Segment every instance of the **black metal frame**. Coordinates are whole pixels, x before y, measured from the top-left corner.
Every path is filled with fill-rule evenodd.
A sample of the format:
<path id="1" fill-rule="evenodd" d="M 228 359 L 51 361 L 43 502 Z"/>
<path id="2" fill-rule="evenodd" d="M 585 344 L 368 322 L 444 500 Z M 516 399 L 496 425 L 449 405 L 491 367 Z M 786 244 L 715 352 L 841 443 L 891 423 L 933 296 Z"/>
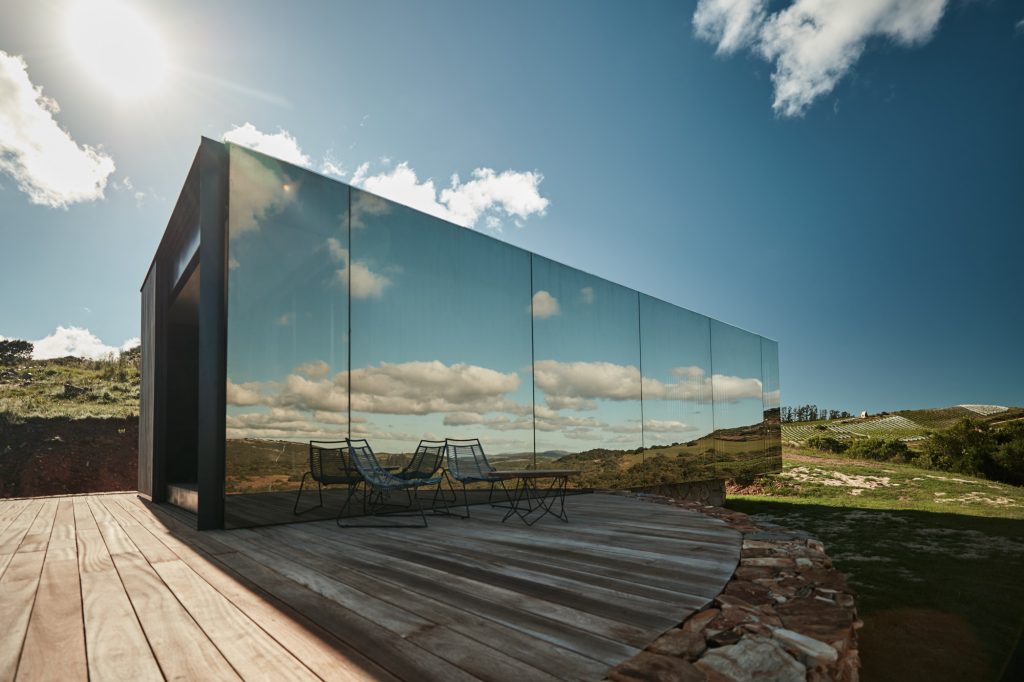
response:
<path id="1" fill-rule="evenodd" d="M 358 488 L 358 483 L 350 486 L 348 495 L 336 518 L 337 526 L 344 528 L 424 528 L 428 525 L 421 501 L 415 493 L 415 489 L 424 485 L 436 485 L 432 507 L 436 504 L 441 488 L 443 477 L 413 476 L 409 466 L 404 470 L 408 477 L 402 478 L 388 472 L 379 464 L 368 441 L 364 439 L 346 439 L 349 460 L 362 476 L 361 482 L 365 487 L 363 498 L 363 516 L 377 516 L 407 514 L 412 512 L 411 507 L 414 501 L 422 523 L 417 524 L 342 523 L 342 519 Z M 407 494 L 408 505 L 397 505 L 384 501 L 393 492 L 401 490 Z M 449 513 L 446 499 L 445 501 L 445 513 Z"/>
<path id="2" fill-rule="evenodd" d="M 515 497 L 511 499 L 508 510 L 502 520 L 503 523 L 515 513 L 527 526 L 531 526 L 546 515 L 551 515 L 568 524 L 568 518 L 565 508 L 565 500 L 568 480 L 568 476 L 551 476 L 551 483 L 546 487 L 540 486 L 535 483 L 540 477 L 521 477 L 517 486 Z M 529 516 L 536 512 L 541 512 L 530 521 Z M 557 501 L 559 505 L 559 511 L 554 511 L 554 506 Z"/>
<path id="3" fill-rule="evenodd" d="M 352 494 L 352 489 L 362 482 L 362 476 L 352 464 L 349 457 L 348 444 L 344 439 L 339 441 L 309 441 L 309 470 L 303 474 L 293 510 L 293 515 L 300 515 L 317 508 L 323 507 L 323 500 L 322 491 L 323 485 L 349 485 L 349 498 Z M 311 477 L 317 484 L 319 504 L 302 511 L 298 510 L 307 477 Z M 332 457 L 324 458 L 325 453 L 337 453 Z M 327 470 L 334 466 L 334 470 Z"/>
<path id="4" fill-rule="evenodd" d="M 445 438 L 445 448 L 448 465 L 444 470 L 444 475 L 447 480 L 453 495 L 452 502 L 456 501 L 457 497 L 452 480 L 460 482 L 462 486 L 464 496 L 463 500 L 466 511 L 465 516 L 450 511 L 453 515 L 466 519 L 470 518 L 470 514 L 467 483 L 482 482 L 490 484 L 487 502 L 493 504 L 494 488 L 499 485 L 504 493 L 507 501 L 511 502 L 511 497 L 505 485 L 503 480 L 490 478 L 488 474 L 496 470 L 487 459 L 479 439 L 459 439 Z M 461 470 L 459 464 L 459 455 L 462 448 L 469 448 L 473 463 L 471 468 L 476 473 L 466 473 Z"/>

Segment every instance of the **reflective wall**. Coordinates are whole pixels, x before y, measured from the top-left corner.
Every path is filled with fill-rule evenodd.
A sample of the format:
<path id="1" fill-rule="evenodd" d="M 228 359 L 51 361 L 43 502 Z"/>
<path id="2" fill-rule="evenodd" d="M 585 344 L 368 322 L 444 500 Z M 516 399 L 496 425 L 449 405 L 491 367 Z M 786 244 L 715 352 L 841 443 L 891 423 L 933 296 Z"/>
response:
<path id="1" fill-rule="evenodd" d="M 225 465 L 226 519 L 252 523 L 284 519 L 292 512 L 286 504 L 264 519 L 265 508 L 276 497 L 250 498 L 240 493 L 259 494 L 295 489 L 307 467 L 308 439 L 344 439 L 348 433 L 348 287 L 349 191 L 345 185 L 231 144 L 229 154 L 228 285 L 226 427 Z"/>
<path id="2" fill-rule="evenodd" d="M 579 483 L 587 487 L 641 487 L 771 470 L 780 467 L 778 348 L 776 343 L 387 200 L 243 148 L 229 145 L 228 298 L 227 341 L 226 515 L 229 526 L 292 520 L 295 492 L 307 467 L 308 441 L 367 437 L 384 463 L 401 464 L 420 439 L 480 438 L 498 469 L 573 467 L 584 471 Z"/>
<path id="3" fill-rule="evenodd" d="M 761 337 L 716 320 L 711 320 L 712 394 L 715 430 L 714 435 L 714 470 L 728 477 L 742 477 L 765 471 L 766 451 L 764 420 Z"/>
<path id="4" fill-rule="evenodd" d="M 622 479 L 622 473 L 642 460 L 642 428 L 639 317 L 637 292 L 539 256 L 534 255 L 531 306 L 533 326 L 537 466 L 569 466 L 586 470 L 580 483 L 590 486 L 606 486 Z"/>
<path id="5" fill-rule="evenodd" d="M 643 427 L 644 445 L 643 474 L 629 477 L 631 485 L 652 485 L 705 477 L 714 460 L 711 342 L 709 318 L 640 293 L 640 330 L 643 377 Z"/>
<path id="6" fill-rule="evenodd" d="M 353 188 L 352 195 L 351 262 L 348 269 L 352 313 L 351 356 L 352 435 L 369 439 L 378 455 L 386 454 L 393 463 L 400 463 L 402 453 L 411 453 L 421 438 L 478 437 L 485 443 L 488 454 L 520 468 L 533 462 L 533 384 L 531 370 L 530 299 L 530 253 L 509 245 Z"/>

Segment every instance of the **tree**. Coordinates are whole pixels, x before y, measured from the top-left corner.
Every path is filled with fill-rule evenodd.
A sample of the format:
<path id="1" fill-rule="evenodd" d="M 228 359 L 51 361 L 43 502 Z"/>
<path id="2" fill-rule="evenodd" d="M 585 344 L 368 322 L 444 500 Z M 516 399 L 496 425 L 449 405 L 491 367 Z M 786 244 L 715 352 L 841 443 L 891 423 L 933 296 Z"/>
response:
<path id="1" fill-rule="evenodd" d="M 30 360 L 33 352 L 33 344 L 27 341 L 14 339 L 0 340 L 0 365 L 15 365 Z"/>

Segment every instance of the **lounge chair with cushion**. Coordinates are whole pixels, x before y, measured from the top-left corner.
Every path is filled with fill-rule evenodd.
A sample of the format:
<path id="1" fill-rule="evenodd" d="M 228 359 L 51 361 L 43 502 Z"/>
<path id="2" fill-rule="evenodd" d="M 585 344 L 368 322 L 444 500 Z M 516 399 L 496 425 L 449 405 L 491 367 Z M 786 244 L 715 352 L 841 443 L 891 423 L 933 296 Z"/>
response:
<path id="1" fill-rule="evenodd" d="M 425 486 L 437 486 L 439 490 L 443 476 L 432 474 L 437 470 L 426 472 L 418 464 L 416 468 L 407 467 L 398 473 L 393 473 L 379 463 L 368 441 L 364 439 L 348 439 L 348 453 L 352 463 L 361 476 L 368 492 L 364 499 L 364 513 L 372 515 L 385 515 L 413 511 L 413 505 L 420 516 L 422 522 L 414 526 L 410 524 L 393 524 L 389 526 L 374 523 L 342 522 L 343 517 L 354 495 L 354 490 L 350 490 L 349 496 L 339 513 L 337 520 L 338 525 L 343 527 L 427 527 L 427 520 L 415 489 Z M 404 505 L 396 505 L 389 502 L 390 494 L 397 491 L 406 492 L 409 503 Z M 423 460 L 429 465 L 429 456 L 424 455 Z"/>

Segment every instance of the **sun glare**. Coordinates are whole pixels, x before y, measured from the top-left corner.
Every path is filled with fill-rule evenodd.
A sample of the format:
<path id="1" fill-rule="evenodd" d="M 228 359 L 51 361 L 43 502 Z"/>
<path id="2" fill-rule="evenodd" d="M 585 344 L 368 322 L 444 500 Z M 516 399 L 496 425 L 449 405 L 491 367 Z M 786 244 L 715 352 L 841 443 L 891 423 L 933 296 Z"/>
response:
<path id="1" fill-rule="evenodd" d="M 134 7 L 116 0 L 82 0 L 74 5 L 68 15 L 68 32 L 74 56 L 85 70 L 116 97 L 127 99 L 151 94 L 157 90 L 165 78 L 168 66 L 166 53 L 158 29 Z"/>

